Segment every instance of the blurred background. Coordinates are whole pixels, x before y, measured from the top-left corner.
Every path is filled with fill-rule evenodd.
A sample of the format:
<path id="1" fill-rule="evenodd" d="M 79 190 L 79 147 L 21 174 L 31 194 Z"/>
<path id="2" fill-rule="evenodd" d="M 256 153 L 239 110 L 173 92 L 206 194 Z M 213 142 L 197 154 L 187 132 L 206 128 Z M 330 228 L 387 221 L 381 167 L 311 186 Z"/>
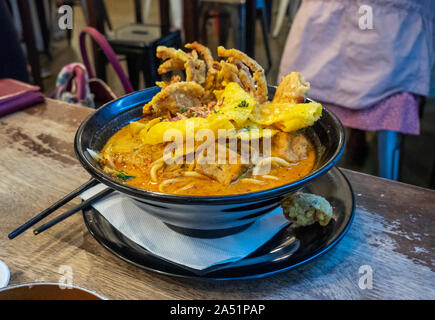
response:
<path id="1" fill-rule="evenodd" d="M 79 44 L 79 34 L 85 26 L 93 26 L 105 36 L 116 53 L 135 90 L 140 90 L 152 85 L 155 80 L 156 61 L 153 50 L 158 43 L 181 48 L 184 43 L 196 40 L 208 46 L 216 58 L 216 49 L 219 44 L 240 49 L 254 58 L 265 68 L 269 85 L 277 85 L 282 61 L 289 57 L 283 54 L 293 26 L 295 38 L 306 19 L 311 18 L 300 14 L 302 0 L 262 1 L 226 0 L 216 1 L 168 0 L 164 1 L 152 0 L 67 0 L 63 1 L 49 0 L 1 0 L 6 2 L 5 10 L 11 17 L 25 57 L 29 78 L 24 79 L 39 86 L 46 96 L 51 96 L 56 88 L 56 80 L 61 69 L 70 63 L 82 61 Z M 423 187 L 435 188 L 435 75 L 431 72 L 430 92 L 419 100 L 419 110 L 420 134 L 400 134 L 400 161 L 397 167 L 398 176 L 389 178 Z M 339 166 L 374 175 L 379 175 L 380 169 L 379 139 L 377 131 L 368 131 L 352 142 L 339 162 Z M 124 93 L 122 84 L 111 66 L 107 64 L 103 54 L 88 41 L 88 49 L 97 77 L 103 79 L 118 96 Z M 72 29 L 60 30 L 59 19 L 69 12 L 59 13 L 59 8 L 66 5 L 72 9 Z M 304 53 L 308 56 L 313 53 L 308 51 Z M 9 45 L 0 39 L 3 43 L 2 47 Z M 0 63 L 9 63 L 3 59 Z"/>

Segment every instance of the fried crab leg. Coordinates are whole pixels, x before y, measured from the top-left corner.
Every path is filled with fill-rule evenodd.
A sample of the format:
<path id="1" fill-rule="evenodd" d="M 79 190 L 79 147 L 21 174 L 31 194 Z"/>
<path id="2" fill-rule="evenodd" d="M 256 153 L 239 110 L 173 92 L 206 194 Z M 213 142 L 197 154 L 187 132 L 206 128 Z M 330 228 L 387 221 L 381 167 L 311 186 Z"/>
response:
<path id="1" fill-rule="evenodd" d="M 216 77 L 215 88 L 215 89 L 219 90 L 223 88 L 222 82 L 231 83 L 229 82 L 234 82 L 238 84 L 238 85 L 242 87 L 243 86 L 241 81 L 238 76 L 238 70 L 236 65 L 227 62 L 223 60 L 219 61 L 221 62 L 215 64 L 214 67 L 215 68 L 219 70 Z"/>
<path id="2" fill-rule="evenodd" d="M 176 82 L 168 85 L 155 95 L 151 101 L 144 105 L 143 110 L 144 115 L 152 113 L 158 116 L 169 117 L 175 115 L 181 111 L 182 109 L 187 110 L 194 107 L 201 106 L 204 93 L 204 88 L 196 82 L 191 81 L 189 82 Z"/>
<path id="3" fill-rule="evenodd" d="M 205 68 L 201 68 L 201 62 L 203 65 L 203 62 L 193 55 L 185 52 L 179 49 L 170 48 L 163 46 L 158 46 L 156 52 L 157 57 L 161 59 L 166 61 L 161 64 L 158 69 L 158 73 L 161 74 L 171 71 L 184 69 L 186 73 L 186 82 L 194 81 L 200 84 L 204 82 L 201 73 L 205 73 Z"/>
<path id="4" fill-rule="evenodd" d="M 195 41 L 196 42 L 186 44 L 185 47 L 189 49 L 193 50 L 199 53 L 202 57 L 205 62 L 206 68 L 206 77 L 204 87 L 207 93 L 211 93 L 214 88 L 215 83 L 215 79 L 217 75 L 217 70 L 213 66 L 216 61 L 214 59 L 209 48 Z"/>
<path id="5" fill-rule="evenodd" d="M 218 56 L 226 58 L 234 58 L 245 64 L 247 66 L 253 71 L 253 78 L 256 83 L 256 87 L 255 96 L 256 100 L 260 103 L 263 103 L 267 101 L 267 94 L 268 92 L 266 79 L 264 69 L 254 60 L 244 53 L 238 50 L 234 49 L 226 49 L 220 45 L 218 48 Z"/>
<path id="6" fill-rule="evenodd" d="M 255 83 L 252 77 L 249 69 L 246 65 L 236 58 L 230 57 L 229 59 L 228 57 L 228 62 L 233 64 L 237 66 L 238 70 L 238 77 L 240 80 L 245 91 L 249 93 L 254 96 L 256 91 L 256 88 Z"/>
<path id="7" fill-rule="evenodd" d="M 272 101 L 274 103 L 303 103 L 305 99 L 305 95 L 310 87 L 310 83 L 305 81 L 299 72 L 293 72 L 283 78 L 277 89 L 274 97 Z"/>
<path id="8" fill-rule="evenodd" d="M 180 76 L 176 75 L 173 75 L 169 81 L 156 81 L 156 85 L 162 88 L 163 89 L 169 85 L 175 83 L 180 82 L 181 79 Z"/>

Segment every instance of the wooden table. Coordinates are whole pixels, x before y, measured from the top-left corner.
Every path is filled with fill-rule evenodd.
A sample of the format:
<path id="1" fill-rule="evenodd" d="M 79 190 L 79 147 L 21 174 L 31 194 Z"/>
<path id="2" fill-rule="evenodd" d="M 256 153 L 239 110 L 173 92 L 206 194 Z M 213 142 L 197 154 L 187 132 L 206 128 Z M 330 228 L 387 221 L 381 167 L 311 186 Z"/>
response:
<path id="1" fill-rule="evenodd" d="M 224 282 L 196 281 L 179 280 L 141 270 L 112 255 L 97 243 L 88 232 L 80 213 L 36 237 L 29 230 L 12 241 L 7 238 L 8 233 L 65 194 L 86 181 L 89 177 L 76 160 L 73 149 L 73 138 L 79 124 L 92 110 L 48 99 L 45 103 L 0 119 L 0 258 L 9 266 L 11 273 L 10 285 L 38 281 L 56 282 L 60 280 L 65 270 L 72 270 L 73 283 L 95 291 L 111 299 L 315 299 L 435 299 L 435 261 L 434 257 L 435 195 L 433 191 L 354 172 L 343 170 L 353 186 L 357 203 L 356 217 L 349 232 L 337 246 L 321 257 L 297 269 L 262 279 Z M 370 282 L 364 282 L 370 268 L 372 272 L 372 288 L 361 289 L 359 284 L 367 286 Z M 79 203 L 76 199 L 61 212 Z"/>

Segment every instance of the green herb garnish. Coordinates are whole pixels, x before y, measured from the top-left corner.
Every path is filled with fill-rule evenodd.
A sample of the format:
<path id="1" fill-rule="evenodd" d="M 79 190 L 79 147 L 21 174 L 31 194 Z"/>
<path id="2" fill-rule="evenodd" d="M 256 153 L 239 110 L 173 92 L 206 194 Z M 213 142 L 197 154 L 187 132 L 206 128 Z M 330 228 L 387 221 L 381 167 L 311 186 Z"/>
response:
<path id="1" fill-rule="evenodd" d="M 305 132 L 305 128 L 301 128 L 303 129 L 299 129 L 295 131 L 295 135 L 298 136 L 300 134 L 304 134 Z"/>
<path id="2" fill-rule="evenodd" d="M 124 182 L 129 180 L 135 178 L 135 176 L 131 176 L 126 174 L 125 172 L 121 171 L 117 174 L 117 176 L 116 177 L 121 180 L 124 181 Z"/>
<path id="3" fill-rule="evenodd" d="M 180 113 L 185 113 L 187 111 L 183 106 L 180 110 Z"/>
<path id="4" fill-rule="evenodd" d="M 140 149 L 138 148 L 133 148 L 133 152 L 135 152 Z"/>
<path id="5" fill-rule="evenodd" d="M 237 106 L 237 107 L 246 108 L 249 106 L 249 102 L 248 104 L 245 100 L 241 101 Z"/>

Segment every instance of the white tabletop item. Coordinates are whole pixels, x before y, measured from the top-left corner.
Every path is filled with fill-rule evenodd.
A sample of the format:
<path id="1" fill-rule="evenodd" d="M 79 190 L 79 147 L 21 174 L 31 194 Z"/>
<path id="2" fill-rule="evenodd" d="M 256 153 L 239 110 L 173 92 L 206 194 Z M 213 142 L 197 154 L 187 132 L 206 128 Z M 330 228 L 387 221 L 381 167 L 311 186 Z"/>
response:
<path id="1" fill-rule="evenodd" d="M 125 236 L 155 254 L 166 259 L 198 270 L 202 270 L 214 265 L 229 262 L 234 262 L 244 258 L 267 242 L 283 228 L 288 225 L 289 221 L 285 219 L 280 208 L 276 209 L 257 221 L 240 233 L 215 239 L 194 238 L 175 232 L 158 219 L 137 206 L 130 198 L 116 192 L 97 202 L 92 206 L 99 212 L 118 230 Z M 81 197 L 85 200 L 108 187 L 100 184 L 82 193 Z"/>
<path id="2" fill-rule="evenodd" d="M 0 259 L 0 288 L 6 287 L 8 285 L 10 277 L 10 273 L 8 268 L 6 264 L 2 261 Z"/>

